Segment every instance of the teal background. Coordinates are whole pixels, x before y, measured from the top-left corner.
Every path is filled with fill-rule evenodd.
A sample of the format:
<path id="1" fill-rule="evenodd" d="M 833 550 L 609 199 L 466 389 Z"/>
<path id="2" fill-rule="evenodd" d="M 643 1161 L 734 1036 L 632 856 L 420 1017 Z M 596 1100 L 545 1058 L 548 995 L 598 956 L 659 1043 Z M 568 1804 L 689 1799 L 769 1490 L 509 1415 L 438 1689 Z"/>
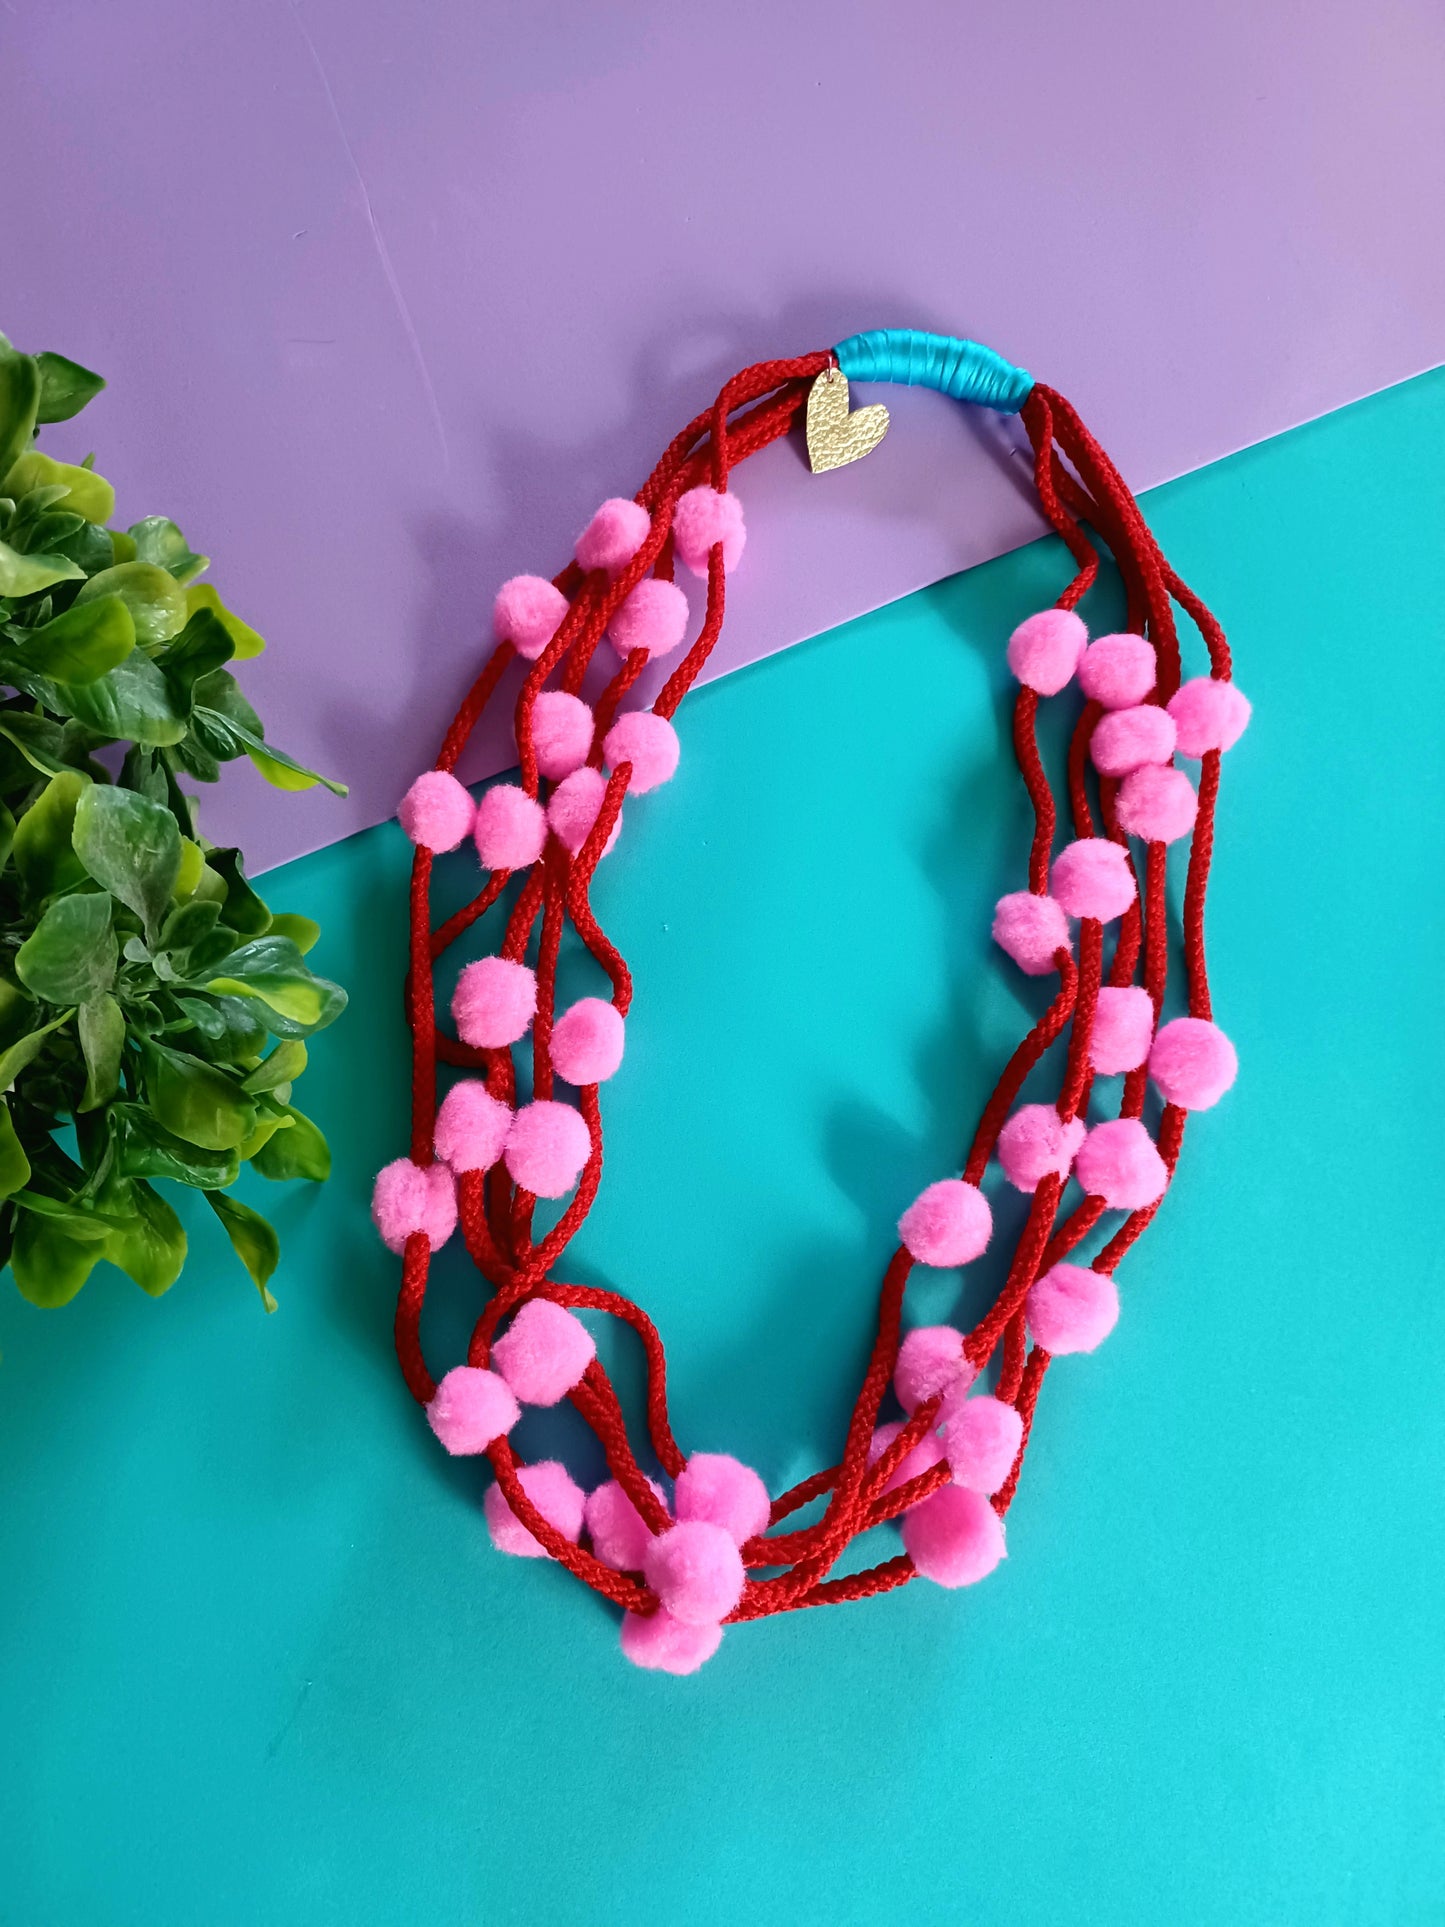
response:
<path id="1" fill-rule="evenodd" d="M 1125 1311 L 1107 1347 L 1050 1373 L 1004 1568 L 965 1594 L 930 1588 L 736 1630 L 694 1680 L 642 1675 L 620 1661 L 613 1615 L 555 1569 L 496 1556 L 479 1521 L 479 1470 L 438 1453 L 389 1356 L 395 1268 L 366 1221 L 370 1174 L 404 1147 L 404 839 L 384 826 L 270 875 L 270 900 L 323 919 L 317 965 L 349 983 L 351 1012 L 317 1047 L 301 1096 L 332 1136 L 338 1174 L 328 1187 L 267 1192 L 285 1244 L 273 1319 L 199 1213 L 187 1276 L 155 1304 L 104 1267 L 70 1309 L 42 1314 L 0 1289 L 0 1919 L 9 1927 L 435 1926 L 704 1927 L 731 1921 L 1389 1925 L 1445 1921 L 1440 1195 L 1441 754 L 1445 376 L 1431 375 L 1156 491 L 1146 508 L 1171 557 L 1225 619 L 1256 720 L 1227 763 L 1209 927 L 1217 1010 L 1243 1059 L 1236 1092 L 1189 1128 L 1180 1184 L 1120 1276 Z M 620 1284 L 654 1313 L 669 1342 L 674 1417 L 684 1446 L 736 1450 L 779 1488 L 834 1453 L 899 1208 L 956 1160 L 994 1073 L 1043 995 L 990 954 L 988 908 L 1023 872 L 1026 807 L 1008 748 L 1003 638 L 1062 581 L 1060 552 L 1041 542 L 701 690 L 683 713 L 684 765 L 670 789 L 634 802 L 596 898 L 638 977 L 628 1059 L 608 1095 L 608 1178 L 568 1274 Z M 476 1290 L 449 1250 L 426 1328 L 435 1361 L 457 1357 Z M 915 1318 L 955 1308 L 947 1278 L 912 1294 Z"/>

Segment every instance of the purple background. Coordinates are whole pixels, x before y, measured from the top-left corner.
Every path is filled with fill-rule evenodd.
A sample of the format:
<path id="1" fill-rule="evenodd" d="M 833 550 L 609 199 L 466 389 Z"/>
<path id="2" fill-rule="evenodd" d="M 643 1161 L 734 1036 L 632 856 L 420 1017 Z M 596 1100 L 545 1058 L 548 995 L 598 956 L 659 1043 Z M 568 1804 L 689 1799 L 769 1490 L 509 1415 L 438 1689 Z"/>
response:
<path id="1" fill-rule="evenodd" d="M 351 799 L 276 796 L 244 765 L 206 808 L 209 834 L 242 839 L 258 869 L 382 818 L 424 763 L 480 658 L 492 592 L 507 573 L 557 570 L 596 499 L 633 490 L 669 436 L 745 361 L 826 346 L 861 326 L 916 325 L 978 336 L 1071 394 L 1136 486 L 1150 485 L 1434 364 L 1445 355 L 1445 258 L 1436 242 L 1445 176 L 1445 21 L 1435 0 L 1386 0 L 1369 8 L 1234 0 L 1197 9 L 1137 5 L 783 4 L 380 4 L 376 1 L 17 0 L 0 13 L 0 112 L 6 132 L 3 327 L 25 348 L 55 347 L 101 369 L 113 386 L 73 429 L 50 433 L 59 453 L 95 445 L 126 519 L 167 511 L 217 563 L 212 579 L 273 645 L 245 679 L 276 741 L 353 784 Z M 1008 435 L 931 395 L 890 391 L 896 432 L 866 463 L 813 481 L 787 445 L 741 471 L 752 536 L 714 672 L 738 665 L 1031 536 L 1039 526 L 1021 491 L 999 478 Z M 498 742 L 466 774 L 508 760 Z"/>

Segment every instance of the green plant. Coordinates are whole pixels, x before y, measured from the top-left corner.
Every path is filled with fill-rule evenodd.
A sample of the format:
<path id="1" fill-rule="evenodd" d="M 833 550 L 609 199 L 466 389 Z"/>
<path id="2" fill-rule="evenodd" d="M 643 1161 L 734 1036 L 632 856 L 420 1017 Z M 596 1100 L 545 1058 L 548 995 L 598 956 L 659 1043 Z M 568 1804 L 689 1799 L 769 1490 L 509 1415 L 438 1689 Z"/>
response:
<path id="1" fill-rule="evenodd" d="M 103 1258 L 155 1296 L 174 1283 L 187 1254 L 184 1228 L 155 1182 L 173 1180 L 203 1192 L 270 1309 L 278 1239 L 264 1216 L 226 1194 L 246 1162 L 268 1178 L 325 1178 L 330 1156 L 322 1131 L 289 1101 L 307 1057 L 305 1039 L 342 1013 L 345 992 L 309 971 L 303 955 L 320 932 L 308 918 L 272 913 L 246 880 L 240 850 L 208 845 L 180 779 L 215 782 L 223 762 L 247 756 L 269 783 L 289 791 L 325 781 L 273 746 L 227 665 L 260 653 L 264 641 L 197 578 L 208 564 L 161 515 L 113 531 L 114 489 L 91 465 L 56 462 L 33 445 L 37 425 L 73 417 L 105 384 L 63 356 L 20 354 L 0 335 L 0 1255 L 25 1297 L 44 1307 L 68 1302 Z"/>

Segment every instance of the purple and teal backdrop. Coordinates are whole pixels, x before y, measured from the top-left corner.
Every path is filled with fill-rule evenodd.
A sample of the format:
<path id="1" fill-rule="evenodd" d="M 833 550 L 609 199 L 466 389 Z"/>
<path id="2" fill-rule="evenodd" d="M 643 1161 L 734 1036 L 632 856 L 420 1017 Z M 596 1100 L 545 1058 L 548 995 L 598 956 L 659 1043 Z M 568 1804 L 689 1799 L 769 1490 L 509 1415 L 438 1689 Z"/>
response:
<path id="1" fill-rule="evenodd" d="M 277 797 L 246 769 L 230 773 L 206 820 L 267 866 L 386 816 L 437 738 L 478 661 L 495 584 L 518 569 L 554 572 L 597 498 L 634 489 L 665 440 L 746 360 L 826 346 L 863 326 L 918 325 L 985 339 L 1072 395 L 1137 487 L 1153 484 L 1437 363 L 1445 353 L 1445 256 L 1429 237 L 1445 190 L 1445 119 L 1438 108 L 1445 21 L 1433 0 L 1386 0 L 1368 11 L 1229 0 L 1206 9 L 918 4 L 549 5 L 308 0 L 20 0 L 0 14 L 0 105 L 8 157 L 1 325 L 25 348 L 58 348 L 106 372 L 113 386 L 56 447 L 97 446 L 128 519 L 164 510 L 217 562 L 213 578 L 273 644 L 246 679 L 278 742 L 352 784 L 351 799 Z M 891 392 L 897 432 L 866 464 L 811 482 L 792 448 L 774 448 L 743 472 L 752 542 L 713 673 L 738 666 L 1034 535 L 1009 435 L 928 393 Z M 510 750 L 494 737 L 464 774 L 504 766 Z"/>

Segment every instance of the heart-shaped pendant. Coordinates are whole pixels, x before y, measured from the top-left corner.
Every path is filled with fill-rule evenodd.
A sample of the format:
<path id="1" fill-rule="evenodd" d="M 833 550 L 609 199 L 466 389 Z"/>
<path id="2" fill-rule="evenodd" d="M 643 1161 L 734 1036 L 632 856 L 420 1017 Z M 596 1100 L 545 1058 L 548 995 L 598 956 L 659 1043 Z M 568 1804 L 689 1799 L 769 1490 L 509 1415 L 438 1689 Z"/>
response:
<path id="1" fill-rule="evenodd" d="M 884 405 L 874 404 L 849 412 L 849 383 L 839 367 L 831 366 L 816 377 L 810 390 L 806 413 L 806 439 L 810 468 L 814 474 L 841 467 L 860 459 L 875 449 L 887 433 L 890 413 Z"/>

